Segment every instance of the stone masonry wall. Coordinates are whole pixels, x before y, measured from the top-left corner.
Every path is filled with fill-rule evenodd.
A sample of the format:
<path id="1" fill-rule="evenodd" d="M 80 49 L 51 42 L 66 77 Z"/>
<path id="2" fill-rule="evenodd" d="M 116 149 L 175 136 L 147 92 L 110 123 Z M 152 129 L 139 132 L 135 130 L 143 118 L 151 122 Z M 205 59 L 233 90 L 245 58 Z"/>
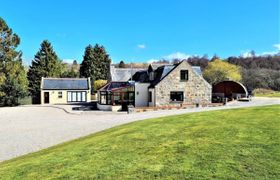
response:
<path id="1" fill-rule="evenodd" d="M 203 77 L 195 73 L 191 66 L 185 61 L 184 61 L 180 64 L 171 72 L 160 82 L 155 86 L 156 100 L 156 106 L 161 106 L 171 104 L 175 105 L 179 103 L 171 102 L 170 97 L 170 92 L 173 91 L 183 91 L 184 93 L 184 102 L 182 103 L 209 103 L 211 102 L 212 86 L 207 82 L 203 79 Z M 188 70 L 189 74 L 189 76 L 188 81 L 181 81 L 180 78 L 180 71 L 182 70 Z"/>

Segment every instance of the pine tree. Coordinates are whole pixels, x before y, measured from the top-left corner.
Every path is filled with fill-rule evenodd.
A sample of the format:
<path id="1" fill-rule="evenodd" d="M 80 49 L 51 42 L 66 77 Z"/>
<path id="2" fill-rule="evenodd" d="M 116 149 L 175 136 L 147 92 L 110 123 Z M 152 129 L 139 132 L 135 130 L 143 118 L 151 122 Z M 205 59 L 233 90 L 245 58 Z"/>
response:
<path id="1" fill-rule="evenodd" d="M 53 49 L 51 43 L 46 40 L 45 40 L 41 43 L 41 47 L 38 52 L 37 52 L 28 72 L 29 87 L 29 91 L 32 97 L 33 101 L 33 103 L 40 103 L 40 92 L 41 78 L 44 77 L 59 77 L 62 75 L 63 67 L 62 62 L 58 57 Z"/>
<path id="2" fill-rule="evenodd" d="M 92 84 L 96 80 L 108 80 L 109 78 L 110 70 L 110 66 L 111 60 L 104 47 L 97 44 L 93 47 L 90 45 L 86 47 L 83 60 L 81 64 L 80 71 L 80 76 L 83 77 L 90 77 L 91 79 Z"/>
<path id="3" fill-rule="evenodd" d="M 8 26 L 4 20 L 0 16 L 0 75 L 0 106 L 13 106 L 18 104 L 18 99 L 24 97 L 27 93 L 27 85 L 26 72 L 22 63 L 21 55 L 23 54 L 19 51 L 16 51 L 17 46 L 20 44 L 20 39 Z"/>
<path id="4" fill-rule="evenodd" d="M 95 59 L 93 55 L 94 53 L 93 47 L 90 45 L 85 48 L 85 50 L 83 60 L 80 67 L 80 77 L 91 77 L 92 82 L 94 80 L 93 73 L 94 75 L 93 68 L 94 70 L 93 60 Z"/>

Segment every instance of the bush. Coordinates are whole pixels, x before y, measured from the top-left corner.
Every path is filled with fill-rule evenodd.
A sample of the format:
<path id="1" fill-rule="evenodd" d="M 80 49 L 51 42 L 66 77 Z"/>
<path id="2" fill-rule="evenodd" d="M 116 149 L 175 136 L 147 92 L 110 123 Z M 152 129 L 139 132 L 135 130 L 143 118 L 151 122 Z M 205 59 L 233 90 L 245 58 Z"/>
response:
<path id="1" fill-rule="evenodd" d="M 104 80 L 101 79 L 94 81 L 94 86 L 93 84 L 94 91 L 96 91 L 102 87 L 107 83 L 107 80 Z"/>

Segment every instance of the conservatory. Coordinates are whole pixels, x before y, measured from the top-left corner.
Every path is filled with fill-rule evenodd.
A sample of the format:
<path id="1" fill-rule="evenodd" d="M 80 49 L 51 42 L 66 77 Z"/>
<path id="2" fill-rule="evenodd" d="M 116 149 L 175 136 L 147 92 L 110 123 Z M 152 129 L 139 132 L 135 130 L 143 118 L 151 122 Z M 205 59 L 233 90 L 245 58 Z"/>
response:
<path id="1" fill-rule="evenodd" d="M 103 110 L 115 111 L 119 111 L 123 110 L 123 111 L 127 110 L 127 105 L 131 105 L 135 106 L 135 87 L 133 82 L 110 82 L 100 89 L 99 88 L 98 95 L 98 103 L 97 105 L 98 109 Z"/>

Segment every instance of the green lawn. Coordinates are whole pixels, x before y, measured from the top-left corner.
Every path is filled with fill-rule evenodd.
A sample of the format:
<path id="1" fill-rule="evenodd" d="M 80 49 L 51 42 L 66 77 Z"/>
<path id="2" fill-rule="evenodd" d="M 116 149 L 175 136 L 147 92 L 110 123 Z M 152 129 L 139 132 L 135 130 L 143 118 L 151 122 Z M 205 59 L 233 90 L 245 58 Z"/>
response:
<path id="1" fill-rule="evenodd" d="M 259 97 L 280 97 L 280 91 L 274 91 L 270 89 L 266 89 L 258 88 L 260 89 L 256 89 L 253 91 L 254 95 L 254 96 Z"/>
<path id="2" fill-rule="evenodd" d="M 274 92 L 270 93 L 256 93 L 255 96 L 258 97 L 280 97 L 280 92 Z"/>
<path id="3" fill-rule="evenodd" d="M 5 162 L 0 164 L 0 179 L 51 179 L 55 178 L 64 179 L 92 179 L 152 179 L 157 178 L 162 179 L 181 179 L 185 178 L 206 179 L 216 178 L 223 179 L 280 179 L 280 105 L 239 109 L 196 113 L 146 120 L 120 126 L 67 143 Z"/>

